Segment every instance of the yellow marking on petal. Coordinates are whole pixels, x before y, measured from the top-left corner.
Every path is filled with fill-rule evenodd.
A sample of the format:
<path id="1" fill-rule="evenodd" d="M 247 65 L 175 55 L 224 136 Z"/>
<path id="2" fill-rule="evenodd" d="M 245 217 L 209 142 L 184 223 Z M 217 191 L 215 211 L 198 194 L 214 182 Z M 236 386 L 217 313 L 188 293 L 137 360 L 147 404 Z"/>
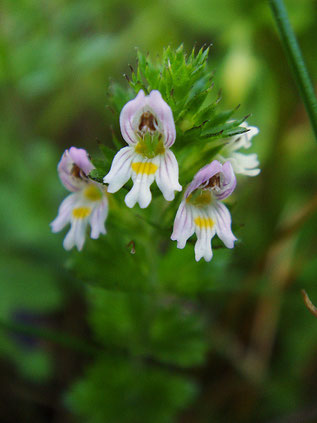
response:
<path id="1" fill-rule="evenodd" d="M 211 192 L 208 190 L 197 190 L 190 194 L 186 200 L 186 202 L 190 203 L 199 207 L 207 206 L 208 205 L 212 203 L 213 199 Z"/>
<path id="2" fill-rule="evenodd" d="M 143 174 L 150 175 L 155 173 L 158 168 L 158 166 L 150 162 L 136 162 L 131 165 L 133 171 L 137 174 Z"/>
<path id="3" fill-rule="evenodd" d="M 138 154 L 142 155 L 143 157 L 152 158 L 158 155 L 164 154 L 165 152 L 165 148 L 164 143 L 160 140 L 154 140 L 153 143 L 147 143 L 143 140 L 140 140 L 135 147 L 135 152 Z"/>
<path id="4" fill-rule="evenodd" d="M 74 208 L 72 213 L 74 218 L 79 219 L 83 219 L 89 216 L 91 212 L 91 208 L 87 207 L 77 207 L 79 208 Z"/>
<path id="5" fill-rule="evenodd" d="M 102 198 L 102 194 L 98 187 L 93 184 L 89 184 L 85 189 L 84 191 L 84 195 L 88 200 L 93 201 L 97 201 L 101 199 Z"/>
<path id="6" fill-rule="evenodd" d="M 144 155 L 145 149 L 145 147 L 143 143 L 139 142 L 138 143 L 135 147 L 135 152 L 139 154 Z"/>
<path id="7" fill-rule="evenodd" d="M 200 228 L 212 228 L 214 226 L 215 222 L 210 218 L 199 217 L 201 216 L 198 217 L 194 219 L 194 223 Z"/>

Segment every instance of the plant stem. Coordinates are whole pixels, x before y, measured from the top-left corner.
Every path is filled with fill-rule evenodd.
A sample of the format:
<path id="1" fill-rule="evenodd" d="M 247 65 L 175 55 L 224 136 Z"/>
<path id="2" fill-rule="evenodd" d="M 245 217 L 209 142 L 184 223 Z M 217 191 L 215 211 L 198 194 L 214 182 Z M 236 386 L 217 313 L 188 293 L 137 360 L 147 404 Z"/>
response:
<path id="1" fill-rule="evenodd" d="M 317 102 L 313 86 L 309 77 L 307 69 L 302 56 L 300 48 L 298 44 L 293 30 L 289 21 L 286 9 L 282 0 L 269 0 L 270 6 L 279 31 L 282 42 L 296 81 L 302 98 L 304 103 L 317 141 Z"/>

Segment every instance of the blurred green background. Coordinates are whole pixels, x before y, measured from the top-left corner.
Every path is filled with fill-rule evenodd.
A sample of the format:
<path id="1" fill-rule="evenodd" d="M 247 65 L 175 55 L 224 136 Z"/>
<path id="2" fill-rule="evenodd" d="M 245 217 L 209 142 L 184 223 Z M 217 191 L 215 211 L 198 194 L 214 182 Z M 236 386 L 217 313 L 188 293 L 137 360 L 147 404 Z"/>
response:
<path id="1" fill-rule="evenodd" d="M 253 422 L 278 423 L 317 422 L 317 320 L 304 306 L 300 293 L 303 287 L 317 304 L 317 218 L 317 185 L 316 144 L 302 103 L 292 78 L 267 2 L 224 0 L 121 1 L 117 0 L 57 0 L 53 2 L 29 0 L 3 0 L 1 10 L 0 42 L 1 136 L 0 227 L 1 234 L 0 275 L 0 422 L 53 422 L 158 423 Z M 90 274 L 108 280 L 108 289 L 96 288 L 82 280 L 74 268 L 77 256 L 62 250 L 63 234 L 51 234 L 49 224 L 56 216 L 58 205 L 66 193 L 57 178 L 56 165 L 64 149 L 73 145 L 97 152 L 97 139 L 107 144 L 111 137 L 110 125 L 119 128 L 107 106 L 107 94 L 111 80 L 128 87 L 123 74 L 129 72 L 128 64 L 135 65 L 136 47 L 155 58 L 165 46 L 178 47 L 182 42 L 188 52 L 194 45 L 213 44 L 208 65 L 214 70 L 216 90 L 222 88 L 222 108 L 240 106 L 239 117 L 252 113 L 247 122 L 260 128 L 260 133 L 254 140 L 253 151 L 258 153 L 262 170 L 258 178 L 239 178 L 232 219 L 239 225 L 239 243 L 233 251 L 217 250 L 211 263 L 194 263 L 192 245 L 180 252 L 171 242 L 164 247 L 169 250 L 144 266 L 155 266 L 162 293 L 156 296 L 140 293 L 145 286 L 138 275 L 144 270 L 136 253 L 135 260 L 110 233 L 111 225 L 120 231 L 120 218 L 109 224 L 109 236 L 93 245 L 89 242 L 83 256 L 82 267 L 90 266 Z M 314 0 L 284 0 L 311 75 L 315 79 L 317 69 L 316 52 L 317 6 Z M 104 248 L 104 258 L 97 259 L 94 245 Z"/>

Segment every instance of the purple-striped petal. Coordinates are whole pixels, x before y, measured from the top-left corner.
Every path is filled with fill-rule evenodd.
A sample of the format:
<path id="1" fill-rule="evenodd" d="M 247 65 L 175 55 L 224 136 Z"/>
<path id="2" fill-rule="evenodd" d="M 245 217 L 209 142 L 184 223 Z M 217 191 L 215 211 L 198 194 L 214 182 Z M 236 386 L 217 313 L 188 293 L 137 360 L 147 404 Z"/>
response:
<path id="1" fill-rule="evenodd" d="M 174 223 L 173 230 L 171 237 L 172 240 L 177 241 L 177 248 L 183 249 L 185 246 L 188 238 L 193 235 L 195 230 L 194 223 L 193 211 L 193 207 L 186 203 L 186 200 L 183 200 L 180 205 L 177 212 Z"/>
<path id="2" fill-rule="evenodd" d="M 116 154 L 113 160 L 110 171 L 104 178 L 103 182 L 109 184 L 108 189 L 108 193 L 115 193 L 130 179 L 132 171 L 131 164 L 133 159 L 136 155 L 134 147 L 124 147 Z"/>
<path id="3" fill-rule="evenodd" d="M 214 217 L 216 225 L 216 232 L 218 236 L 223 242 L 227 248 L 234 248 L 234 243 L 237 239 L 232 232 L 231 227 L 231 216 L 229 211 L 225 205 L 218 201 L 211 206 L 211 213 Z"/>
<path id="4" fill-rule="evenodd" d="M 138 94 L 134 99 L 129 101 L 123 108 L 120 115 L 120 126 L 122 135 L 125 141 L 130 145 L 136 145 L 139 140 L 138 134 L 141 116 L 146 112 L 153 114 L 158 122 L 158 131 L 163 133 L 164 138 L 164 146 L 169 147 L 175 142 L 176 134 L 172 111 L 168 104 L 163 99 L 159 91 L 153 90 L 147 97 L 141 89 Z"/>
<path id="5" fill-rule="evenodd" d="M 174 144 L 176 136 L 175 126 L 172 111 L 168 104 L 164 101 L 162 97 L 160 92 L 156 90 L 153 90 L 148 97 L 148 105 L 158 119 L 161 123 L 163 128 L 164 134 L 164 144 L 166 147 L 170 147 Z"/>
<path id="6" fill-rule="evenodd" d="M 185 198 L 188 198 L 191 193 L 198 188 L 203 186 L 207 182 L 214 176 L 218 174 L 222 174 L 222 180 L 220 189 L 216 192 L 215 190 L 214 194 L 217 198 L 222 199 L 226 198 L 232 193 L 235 188 L 236 184 L 236 180 L 231 164 L 227 161 L 223 166 L 218 160 L 214 160 L 209 164 L 206 165 L 198 171 L 194 177 L 193 181 L 190 183 L 185 192 Z"/>
<path id="7" fill-rule="evenodd" d="M 122 135 L 124 139 L 129 145 L 133 145 L 137 144 L 138 140 L 137 135 L 136 137 L 137 124 L 135 120 L 136 115 L 140 115 L 140 113 L 143 109 L 146 104 L 146 98 L 143 90 L 140 90 L 138 94 L 134 99 L 129 101 L 123 108 L 120 114 L 120 126 Z"/>
<path id="8" fill-rule="evenodd" d="M 202 185 L 215 175 L 221 172 L 222 168 L 221 164 L 218 161 L 214 160 L 214 161 L 206 165 L 198 171 L 194 177 L 193 181 L 189 184 L 185 192 L 185 198 L 187 198 L 191 193 Z"/>
<path id="9" fill-rule="evenodd" d="M 234 190 L 236 186 L 236 179 L 231 163 L 227 161 L 222 165 L 222 169 L 223 179 L 221 188 L 219 192 L 214 192 L 214 196 L 215 195 L 217 199 L 222 200 L 228 197 Z"/>
<path id="10" fill-rule="evenodd" d="M 171 151 L 167 149 L 164 154 L 159 156 L 160 161 L 158 170 L 155 177 L 156 182 L 164 197 L 168 201 L 172 201 L 175 197 L 175 191 L 181 191 L 183 187 L 179 184 L 178 179 L 179 173 L 177 160 L 174 155 Z"/>
<path id="11" fill-rule="evenodd" d="M 87 175 L 89 175 L 89 174 L 94 167 L 89 158 L 89 156 L 86 150 L 77 148 L 72 146 L 69 150 L 69 155 L 73 162 Z"/>
<path id="12" fill-rule="evenodd" d="M 91 237 L 92 239 L 96 239 L 98 238 L 100 234 L 106 234 L 105 222 L 108 214 L 108 200 L 106 196 L 107 195 L 104 195 L 102 201 L 98 202 L 98 203 L 93 210 L 90 217 L 89 222 L 91 226 Z"/>
<path id="13" fill-rule="evenodd" d="M 71 147 L 69 150 L 65 150 L 61 159 L 58 165 L 58 171 L 60 179 L 63 184 L 69 191 L 74 192 L 81 190 L 86 183 L 86 177 L 94 167 L 90 161 L 87 152 L 83 149 L 79 149 L 75 147 Z"/>

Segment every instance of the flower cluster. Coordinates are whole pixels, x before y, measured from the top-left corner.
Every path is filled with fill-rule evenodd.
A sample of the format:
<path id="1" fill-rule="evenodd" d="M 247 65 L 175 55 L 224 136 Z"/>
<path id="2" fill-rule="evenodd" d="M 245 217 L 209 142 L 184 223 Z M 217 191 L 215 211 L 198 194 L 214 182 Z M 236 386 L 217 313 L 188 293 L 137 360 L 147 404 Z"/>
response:
<path id="1" fill-rule="evenodd" d="M 70 222 L 71 227 L 64 240 L 64 249 L 70 249 L 75 245 L 79 251 L 83 248 L 88 222 L 91 227 L 91 238 L 97 238 L 106 232 L 104 224 L 108 213 L 108 193 L 114 193 L 121 189 L 131 177 L 134 185 L 125 198 L 126 205 L 131 209 L 137 202 L 142 209 L 148 207 L 152 198 L 150 187 L 155 180 L 166 201 L 174 200 L 176 191 L 182 191 L 182 187 L 179 183 L 179 172 L 178 163 L 171 149 L 176 139 L 176 133 L 172 110 L 162 97 L 160 91 L 154 90 L 147 96 L 141 89 L 137 96 L 123 107 L 120 116 L 120 127 L 122 135 L 128 146 L 120 149 L 114 158 L 109 172 L 103 179 L 104 185 L 90 179 L 89 174 L 94 167 L 85 150 L 73 147 L 65 151 L 58 166 L 58 173 L 63 184 L 71 193 L 61 204 L 57 217 L 51 224 L 53 232 L 59 232 Z M 195 256 L 196 262 L 203 258 L 209 262 L 212 258 L 211 240 L 217 234 L 227 248 L 233 248 L 236 239 L 231 229 L 231 216 L 227 207 L 222 203 L 236 188 L 236 174 L 255 176 L 260 172 L 256 154 L 246 155 L 236 151 L 251 146 L 251 138 L 258 133 L 257 127 L 248 127 L 245 122 L 241 126 L 249 130 L 243 134 L 234 136 L 228 139 L 213 161 L 199 170 L 187 187 L 177 212 L 171 239 L 177 241 L 177 248 L 184 248 L 189 237 L 196 233 Z"/>

